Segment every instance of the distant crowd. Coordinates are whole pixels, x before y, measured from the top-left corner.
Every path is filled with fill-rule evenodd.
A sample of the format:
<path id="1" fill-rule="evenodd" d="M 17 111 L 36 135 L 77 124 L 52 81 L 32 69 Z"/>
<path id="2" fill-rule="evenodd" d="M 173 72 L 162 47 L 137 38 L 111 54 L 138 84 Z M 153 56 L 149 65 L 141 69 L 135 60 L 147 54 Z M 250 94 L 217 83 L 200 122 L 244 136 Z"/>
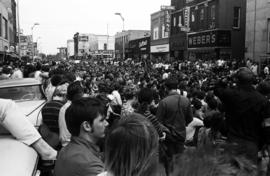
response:
<path id="1" fill-rule="evenodd" d="M 35 63 L 25 63 L 18 61 L 0 64 L 0 80 L 24 78 L 34 78 L 42 82 L 47 101 L 41 111 L 43 122 L 39 130 L 42 137 L 58 154 L 53 171 L 42 174 L 61 176 L 83 175 L 116 176 L 170 176 L 188 176 L 203 175 L 207 176 L 260 175 L 270 175 L 270 164 L 264 160 L 269 158 L 270 146 L 270 81 L 269 64 L 260 69 L 257 63 L 250 60 L 198 60 L 194 61 L 184 60 L 179 60 L 168 63 L 160 61 L 145 60 L 135 61 L 131 59 L 125 61 L 117 60 L 84 60 L 75 62 L 70 60 L 60 62 L 48 61 L 42 61 Z"/>

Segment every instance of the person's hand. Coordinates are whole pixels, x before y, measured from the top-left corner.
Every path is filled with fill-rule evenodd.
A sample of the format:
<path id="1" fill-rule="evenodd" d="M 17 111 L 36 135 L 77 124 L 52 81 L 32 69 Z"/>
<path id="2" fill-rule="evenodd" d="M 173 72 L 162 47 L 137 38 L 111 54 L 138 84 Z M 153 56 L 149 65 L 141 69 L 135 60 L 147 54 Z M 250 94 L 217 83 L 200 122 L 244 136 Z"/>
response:
<path id="1" fill-rule="evenodd" d="M 166 137 L 166 133 L 165 132 L 161 133 L 164 135 L 158 139 L 161 141 L 164 141 Z"/>

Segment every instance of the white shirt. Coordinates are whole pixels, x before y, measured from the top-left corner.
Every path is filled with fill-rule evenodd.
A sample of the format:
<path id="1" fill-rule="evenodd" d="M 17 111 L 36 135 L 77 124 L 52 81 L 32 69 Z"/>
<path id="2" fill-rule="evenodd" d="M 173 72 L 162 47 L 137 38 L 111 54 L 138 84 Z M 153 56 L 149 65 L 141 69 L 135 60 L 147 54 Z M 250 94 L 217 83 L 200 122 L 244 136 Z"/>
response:
<path id="1" fill-rule="evenodd" d="M 2 126 L 10 132 L 15 138 L 21 142 L 25 143 L 25 144 L 30 146 L 31 145 L 42 137 L 40 135 L 38 132 L 35 128 L 23 113 L 21 110 L 14 101 L 6 99 L 0 99 L 0 125 L 0 130 L 4 130 L 1 127 Z"/>
<path id="2" fill-rule="evenodd" d="M 204 125 L 202 120 L 201 120 L 197 118 L 193 118 L 193 120 L 186 128 L 186 141 L 190 141 L 193 140 L 193 137 L 195 133 L 196 127 L 201 126 L 203 126 Z"/>
<path id="3" fill-rule="evenodd" d="M 67 109 L 71 104 L 71 101 L 67 101 L 61 108 L 59 114 L 58 125 L 59 123 L 59 138 L 62 144 L 62 146 L 66 146 L 70 141 L 71 135 L 67 128 L 65 117 L 65 113 Z"/>
<path id="4" fill-rule="evenodd" d="M 23 78 L 23 74 L 21 70 L 20 69 L 16 69 L 11 76 L 12 80 L 13 79 Z"/>

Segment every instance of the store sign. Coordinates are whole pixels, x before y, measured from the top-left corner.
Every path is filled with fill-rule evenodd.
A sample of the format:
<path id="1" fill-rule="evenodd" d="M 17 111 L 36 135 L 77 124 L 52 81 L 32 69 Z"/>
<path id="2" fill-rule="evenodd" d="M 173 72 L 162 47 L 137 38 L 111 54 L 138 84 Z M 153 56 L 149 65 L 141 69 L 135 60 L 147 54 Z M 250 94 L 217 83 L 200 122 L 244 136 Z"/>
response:
<path id="1" fill-rule="evenodd" d="M 171 19 L 171 15 L 169 10 L 165 10 L 164 12 L 165 14 L 164 18 L 165 22 L 164 20 L 165 28 L 165 32 L 170 32 L 170 25 Z"/>
<path id="2" fill-rule="evenodd" d="M 165 45 L 161 45 L 151 46 L 151 53 L 156 53 L 169 52 L 169 44 L 163 44 Z"/>
<path id="3" fill-rule="evenodd" d="M 187 28 L 191 27 L 190 26 L 190 7 L 186 7 L 184 10 L 184 26 Z"/>
<path id="4" fill-rule="evenodd" d="M 88 41 L 88 36 L 79 36 L 79 41 Z"/>
<path id="5" fill-rule="evenodd" d="M 131 40 L 129 43 L 129 52 L 138 54 L 149 53 L 150 51 L 150 37 L 146 37 L 146 38 L 134 40 Z"/>
<path id="6" fill-rule="evenodd" d="M 208 31 L 206 32 L 202 32 L 198 33 L 188 34 L 188 48 L 192 48 L 209 47 L 227 47 L 231 46 L 231 35 L 230 31 Z"/>
<path id="7" fill-rule="evenodd" d="M 175 7 L 174 6 L 170 6 L 162 5 L 161 8 L 161 10 L 175 10 Z"/>

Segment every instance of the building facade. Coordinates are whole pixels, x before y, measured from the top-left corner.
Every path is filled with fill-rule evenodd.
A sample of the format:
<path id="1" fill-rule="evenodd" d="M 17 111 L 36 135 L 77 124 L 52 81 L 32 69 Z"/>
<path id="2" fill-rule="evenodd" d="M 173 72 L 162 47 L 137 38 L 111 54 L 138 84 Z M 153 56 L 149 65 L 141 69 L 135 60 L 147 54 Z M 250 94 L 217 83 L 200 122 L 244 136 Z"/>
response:
<path id="1" fill-rule="evenodd" d="M 269 57 L 270 59 L 270 0 L 247 0 L 247 5 L 246 26 L 246 50 L 245 57 L 256 61 L 259 61 L 265 57 Z"/>
<path id="2" fill-rule="evenodd" d="M 82 56 L 86 57 L 91 54 L 90 45 L 90 41 L 95 40 L 95 36 L 94 34 L 80 33 L 76 33 L 73 38 L 74 42 L 74 56 L 77 57 L 84 57 Z"/>
<path id="3" fill-rule="evenodd" d="M 57 55 L 58 55 L 59 59 L 64 60 L 68 59 L 67 58 L 67 47 L 61 47 L 57 48 L 59 51 Z"/>
<path id="4" fill-rule="evenodd" d="M 8 11 L 5 5 L 1 0 L 0 2 L 0 51 L 2 54 L 3 56 L 3 53 L 8 51 L 9 49 L 9 32 L 8 28 L 9 24 L 8 17 Z"/>
<path id="5" fill-rule="evenodd" d="M 114 36 L 104 35 L 95 35 L 95 36 L 90 42 L 90 54 L 92 57 L 99 58 L 113 58 L 114 56 L 114 47 L 115 41 Z"/>
<path id="6" fill-rule="evenodd" d="M 74 40 L 70 39 L 71 40 L 67 40 L 67 58 L 71 58 L 69 57 L 74 56 Z"/>
<path id="7" fill-rule="evenodd" d="M 162 10 L 155 13 L 151 14 L 151 45 L 150 47 L 151 59 L 156 60 L 169 60 L 170 58 L 169 36 L 170 26 L 167 25 L 170 24 L 170 12 L 166 10 Z"/>
<path id="8" fill-rule="evenodd" d="M 172 12 L 171 21 L 171 38 L 170 36 L 171 53 L 172 57 L 178 58 L 201 59 L 244 59 L 245 43 L 246 0 L 182 0 L 176 4 L 176 1 L 172 0 L 172 5 L 177 6 L 176 10 Z"/>
<path id="9" fill-rule="evenodd" d="M 119 59 L 121 58 L 121 59 L 125 58 L 125 60 L 127 55 L 126 51 L 128 51 L 129 43 L 129 41 L 145 37 L 150 35 L 150 31 L 148 30 L 129 30 L 125 31 L 119 32 L 115 35 L 115 57 Z"/>
<path id="10" fill-rule="evenodd" d="M 7 18 L 8 22 L 8 32 L 9 46 L 15 49 L 10 49 L 9 47 L 10 50 L 14 50 L 14 53 L 18 42 L 17 35 L 17 27 L 16 8 L 16 4 L 15 0 L 1 0 L 1 1 L 4 5 L 7 10 L 8 14 Z"/>
<path id="11" fill-rule="evenodd" d="M 127 51 L 127 58 L 131 58 L 136 60 L 138 61 L 143 59 L 147 59 L 147 61 L 150 57 L 150 37 L 145 37 L 138 39 L 129 41 L 129 47 Z"/>

